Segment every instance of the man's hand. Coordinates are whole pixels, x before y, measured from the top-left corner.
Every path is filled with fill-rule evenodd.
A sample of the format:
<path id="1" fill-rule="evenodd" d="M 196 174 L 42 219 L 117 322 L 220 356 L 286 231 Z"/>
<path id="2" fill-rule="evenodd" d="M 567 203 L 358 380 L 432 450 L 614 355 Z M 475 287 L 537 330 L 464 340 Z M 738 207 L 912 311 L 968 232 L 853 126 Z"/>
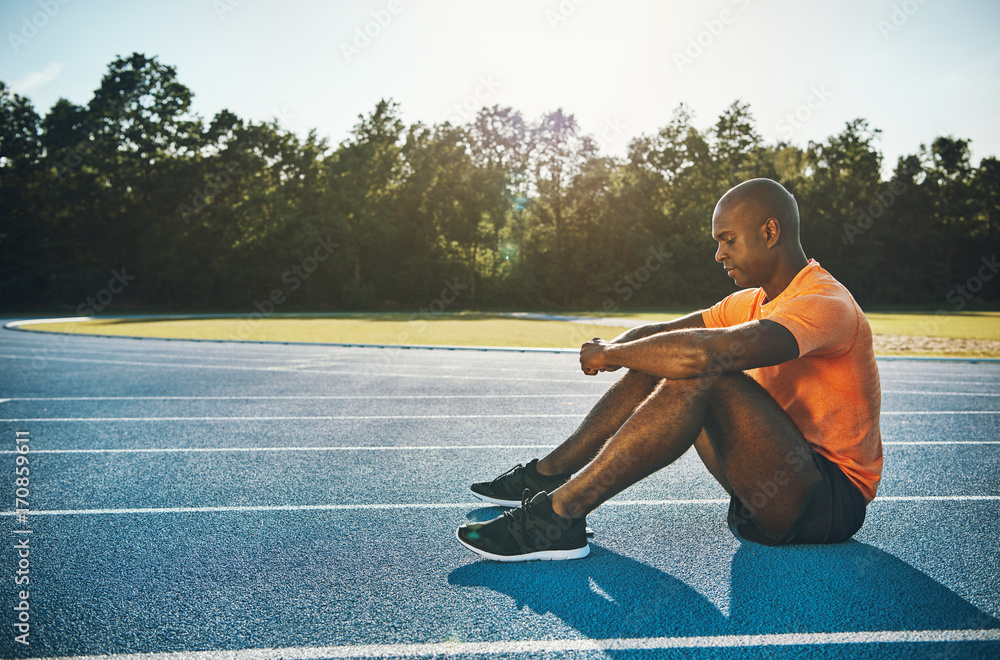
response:
<path id="1" fill-rule="evenodd" d="M 620 365 L 609 365 L 606 361 L 605 349 L 613 344 L 596 337 L 582 346 L 580 354 L 580 361 L 583 372 L 587 375 L 596 375 L 601 372 L 608 372 L 620 369 Z"/>

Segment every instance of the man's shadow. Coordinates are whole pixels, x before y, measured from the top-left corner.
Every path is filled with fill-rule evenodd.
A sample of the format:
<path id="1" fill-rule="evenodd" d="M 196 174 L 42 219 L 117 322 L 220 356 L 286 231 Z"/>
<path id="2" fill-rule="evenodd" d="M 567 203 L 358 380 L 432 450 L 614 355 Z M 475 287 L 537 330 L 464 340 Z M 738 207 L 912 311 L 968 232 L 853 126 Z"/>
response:
<path id="1" fill-rule="evenodd" d="M 643 562 L 612 552 L 591 541 L 591 556 L 578 561 L 507 564 L 483 560 L 464 565 L 449 574 L 449 584 L 460 587 L 484 587 L 511 597 L 519 609 L 526 607 L 538 614 L 550 613 L 590 639 L 790 633 L 1000 628 L 999 619 L 984 613 L 941 584 L 897 558 L 874 547 L 854 540 L 837 545 L 772 548 L 744 541 L 732 559 L 728 615 L 688 584 Z M 703 558 L 692 556 L 689 562 L 696 563 Z"/>

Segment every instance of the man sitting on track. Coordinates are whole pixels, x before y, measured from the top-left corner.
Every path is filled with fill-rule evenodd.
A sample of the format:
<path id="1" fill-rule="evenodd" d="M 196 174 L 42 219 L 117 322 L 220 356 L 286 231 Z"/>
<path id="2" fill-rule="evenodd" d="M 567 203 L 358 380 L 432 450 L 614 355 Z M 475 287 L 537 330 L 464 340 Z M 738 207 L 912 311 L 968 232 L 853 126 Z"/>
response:
<path id="1" fill-rule="evenodd" d="M 585 516 L 606 500 L 675 460 L 693 445 L 707 468 L 731 497 L 727 522 L 737 536 L 768 545 L 839 542 L 850 538 L 861 526 L 882 474 L 882 453 L 879 423 L 881 392 L 869 323 L 846 288 L 804 253 L 800 243 L 798 205 L 785 188 L 770 179 L 752 179 L 729 190 L 716 205 L 711 228 L 719 247 L 714 257 L 743 289 L 707 309 L 670 322 L 639 326 L 609 342 L 596 338 L 582 346 L 579 359 L 584 373 L 592 375 L 625 367 L 628 371 L 604 395 L 570 437 L 545 457 L 514 468 L 491 481 L 473 484 L 473 493 L 486 502 L 515 508 L 490 522 L 461 525 L 456 533 L 460 542 L 478 555 L 501 561 L 581 558 L 589 554 Z"/>

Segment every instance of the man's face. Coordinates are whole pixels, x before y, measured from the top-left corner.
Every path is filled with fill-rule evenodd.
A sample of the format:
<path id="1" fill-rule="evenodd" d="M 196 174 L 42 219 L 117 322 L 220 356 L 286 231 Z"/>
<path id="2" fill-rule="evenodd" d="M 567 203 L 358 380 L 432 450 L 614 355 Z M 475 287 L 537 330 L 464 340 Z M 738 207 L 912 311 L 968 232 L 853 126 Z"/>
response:
<path id="1" fill-rule="evenodd" d="M 719 203 L 715 210 L 712 223 L 712 233 L 718 244 L 715 260 L 723 264 L 728 274 L 740 288 L 761 286 L 768 270 L 768 250 L 765 238 L 764 218 L 756 217 L 749 217 L 751 205 L 727 205 Z"/>

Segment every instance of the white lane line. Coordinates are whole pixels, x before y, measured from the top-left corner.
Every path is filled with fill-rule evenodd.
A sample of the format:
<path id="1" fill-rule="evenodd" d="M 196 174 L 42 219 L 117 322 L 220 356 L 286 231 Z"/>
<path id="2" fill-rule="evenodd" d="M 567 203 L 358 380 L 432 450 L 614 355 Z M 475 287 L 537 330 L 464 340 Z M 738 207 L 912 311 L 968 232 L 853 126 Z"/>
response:
<path id="1" fill-rule="evenodd" d="M 97 448 L 33 449 L 31 454 L 85 454 L 194 453 L 312 452 L 421 451 L 466 451 L 520 449 L 533 449 L 544 450 L 551 449 L 557 445 L 505 444 L 486 444 L 484 445 L 410 445 L 336 446 L 282 446 L 260 447 L 151 447 L 129 448 Z M 924 445 L 1000 445 L 1000 441 L 930 441 L 924 442 L 902 441 L 884 441 L 882 445 L 901 445 L 905 446 Z M 17 454 L 16 450 L 0 450 L 0 454 Z"/>
<path id="2" fill-rule="evenodd" d="M 871 503 L 881 502 L 918 502 L 941 501 L 1000 501 L 1000 495 L 968 495 L 964 496 L 878 496 Z"/>
<path id="3" fill-rule="evenodd" d="M 492 506 L 480 501 L 420 503 L 325 504 L 311 505 L 260 505 L 201 507 L 161 507 L 104 509 L 31 510 L 28 516 L 138 515 L 209 513 L 306 511 L 413 510 L 454 509 L 482 508 Z M 702 505 L 714 505 L 729 504 L 729 498 L 712 498 L 708 499 L 610 500 L 600 506 L 604 507 Z M 871 503 L 948 501 L 969 502 L 987 502 L 1000 501 L 1000 495 L 968 496 L 879 496 Z M 2 511 L 0 517 L 15 515 L 16 511 Z"/>
<path id="4" fill-rule="evenodd" d="M 441 395 L 432 394 L 424 395 L 237 395 L 131 396 L 68 396 L 46 397 L 22 397 L 0 398 L 0 403 L 11 402 L 82 401 L 189 401 L 212 400 L 238 401 L 246 400 L 382 400 L 466 399 L 527 398 L 558 398 L 569 397 L 592 398 L 598 393 L 564 393 L 530 394 L 500 393 L 492 394 Z M 899 391 L 883 390 L 882 393 L 905 394 L 1000 397 L 1000 393 L 909 391 Z"/>
<path id="5" fill-rule="evenodd" d="M 418 446 L 328 446 L 258 447 L 186 447 L 164 448 L 105 448 L 83 449 L 32 449 L 31 454 L 71 454 L 140 453 L 200 453 L 279 452 L 374 451 L 419 451 L 464 450 L 507 449 L 552 449 L 556 445 L 498 444 L 489 445 L 440 445 Z M 0 450 L 0 454 L 17 454 L 16 450 Z"/>
<path id="6" fill-rule="evenodd" d="M 778 646 L 866 645 L 892 643 L 913 644 L 936 643 L 989 642 L 1000 640 L 1000 629 L 959 629 L 955 630 L 903 630 L 735 635 L 587 639 L 586 638 L 478 642 L 439 642 L 408 644 L 375 644 L 309 647 L 264 648 L 187 652 L 172 652 L 51 657 L 45 660 L 276 660 L 287 658 L 306 660 L 401 657 L 435 657 L 465 655 L 494 656 L 516 654 L 527 655 L 680 649 L 747 648 Z"/>
<path id="7" fill-rule="evenodd" d="M 882 445 L 898 445 L 902 446 L 925 445 L 932 445 L 936 446 L 941 445 L 1000 445 L 1000 441 L 994 441 L 956 440 L 954 441 L 926 441 L 922 442 L 918 441 L 883 441 Z"/>
<path id="8" fill-rule="evenodd" d="M 988 502 L 995 501 L 1000 501 L 1000 495 L 954 495 L 932 496 L 885 496 L 879 495 L 870 504 L 881 502 L 913 502 L 936 501 L 966 501 L 973 502 L 984 501 Z M 729 497 L 720 499 L 688 499 L 636 500 L 610 500 L 601 505 L 602 507 L 611 506 L 666 506 L 682 504 L 704 504 L 729 503 Z"/>
<path id="9" fill-rule="evenodd" d="M 275 367 L 286 367 L 290 369 L 300 369 L 306 367 L 325 367 L 336 366 L 359 367 L 370 366 L 371 360 L 356 359 L 352 360 L 335 358 L 325 353 L 314 355 L 293 355 L 286 353 L 275 353 L 273 357 L 220 356 L 215 354 L 181 353 L 177 354 L 156 352 L 79 350 L 61 348 L 57 349 L 42 349 L 48 352 L 58 353 L 62 356 L 69 353 L 98 356 L 107 354 L 120 360 L 124 357 L 159 358 L 167 358 L 173 360 L 211 360 L 229 362 L 257 362 L 270 363 Z M 390 361 L 381 364 L 385 367 L 388 362 L 397 367 L 415 367 L 427 365 L 426 361 L 403 362 L 403 358 L 409 357 L 410 353 L 394 352 Z M 440 359 L 435 359 L 434 369 L 470 369 L 469 363 L 446 364 Z M 41 360 L 50 359 L 50 355 L 40 354 L 42 350 L 36 349 L 36 353 L 17 356 L 18 360 Z M 524 368 L 489 365 L 490 372 L 524 372 Z M 532 373 L 565 373 L 560 368 L 535 369 Z M 202 366 L 198 361 L 175 365 L 197 367 Z M 107 362 L 110 360 L 91 358 L 94 362 Z M 394 349 L 381 349 L 390 352 Z M 6 357 L 14 358 L 10 353 Z"/>
<path id="10" fill-rule="evenodd" d="M 206 416 L 202 417 L 188 416 L 158 417 L 73 417 L 51 418 L 1 418 L 0 423 L 89 422 L 130 422 L 197 421 L 306 421 L 310 420 L 329 421 L 362 420 L 441 419 L 497 419 L 520 418 L 579 418 L 581 412 L 557 414 L 517 414 L 513 413 L 495 414 L 437 415 L 399 415 L 337 416 Z M 1000 415 L 1000 410 L 990 411 L 976 410 L 972 411 L 914 411 L 882 412 L 882 416 L 891 415 Z"/>
<path id="11" fill-rule="evenodd" d="M 376 367 L 367 371 L 357 370 L 347 370 L 337 371 L 301 368 L 308 365 L 291 366 L 287 364 L 265 367 L 234 365 L 184 364 L 133 361 L 60 357 L 29 357 L 7 354 L 0 354 L 0 359 L 29 360 L 45 360 L 69 362 L 95 363 L 106 365 L 147 366 L 151 367 L 209 369 L 281 372 L 339 375 L 351 375 L 397 377 L 427 378 L 427 374 L 399 373 L 381 373 L 379 369 L 387 366 L 398 367 L 402 365 L 375 363 Z M 551 379 L 435 374 L 433 378 L 450 379 L 462 379 L 543 382 L 604 382 L 575 379 Z M 901 382 L 920 382 L 925 384 L 929 381 L 897 381 Z M 961 384 L 974 384 L 971 382 L 957 381 Z M 948 384 L 955 385 L 955 381 Z"/>
<path id="12" fill-rule="evenodd" d="M 490 506 L 482 502 L 468 502 L 464 503 L 424 503 L 412 504 L 404 503 L 358 504 L 289 505 L 209 507 L 163 507 L 108 509 L 33 510 L 27 516 L 139 515 L 203 513 L 260 512 L 299 511 L 346 511 L 369 510 L 415 510 L 464 508 Z M 16 513 L 12 511 L 0 512 L 0 516 L 11 516 Z"/>
<path id="13" fill-rule="evenodd" d="M 137 350 L 120 350 L 73 349 L 62 347 L 44 347 L 31 349 L 29 354 L 22 355 L 21 359 L 47 359 L 57 352 L 61 357 L 69 354 L 98 356 L 107 355 L 119 359 L 124 357 L 159 358 L 176 359 L 257 362 L 284 363 L 294 362 L 319 361 L 329 364 L 357 365 L 363 362 L 359 360 L 340 360 L 334 361 L 332 357 L 321 355 L 310 356 L 306 355 L 294 355 L 275 353 L 273 357 L 269 356 L 235 356 L 219 355 L 217 350 L 207 351 L 203 353 L 191 352 L 179 352 L 175 353 Z M 22 347 L 8 347 L 14 350 L 30 350 Z"/>
<path id="14" fill-rule="evenodd" d="M 975 385 L 991 385 L 995 386 L 1000 385 L 1000 381 L 994 380 L 987 381 L 977 380 L 940 380 L 918 379 L 904 379 L 888 377 L 879 377 L 882 383 L 894 382 L 892 383 L 914 383 L 926 386 L 931 384 L 940 385 L 956 386 Z"/>
<path id="15" fill-rule="evenodd" d="M 958 396 L 973 396 L 996 397 L 1000 396 L 1000 393 L 966 392 L 949 392 L 927 391 L 888 390 L 882 390 L 882 394 L 904 394 L 927 395 Z"/>
<path id="16" fill-rule="evenodd" d="M 84 401 L 189 401 L 212 400 L 236 401 L 281 400 L 411 400 L 438 399 L 485 399 L 508 398 L 593 398 L 598 393 L 558 393 L 536 394 L 498 393 L 492 394 L 443 395 L 437 394 L 415 395 L 381 395 L 377 394 L 361 395 L 188 395 L 166 396 L 66 396 L 44 397 L 20 397 L 0 398 L 0 403 L 13 402 Z M 1000 393 L 912 391 L 904 391 L 883 390 L 882 394 L 909 394 L 932 395 L 1000 397 Z"/>
<path id="17" fill-rule="evenodd" d="M 600 380 L 587 380 L 582 376 L 576 379 L 532 378 L 505 377 L 486 375 L 460 375 L 416 373 L 393 373 L 380 371 L 382 366 L 391 366 L 374 363 L 374 367 L 366 371 L 358 370 L 345 370 L 341 371 L 297 368 L 286 366 L 260 367 L 232 365 L 183 364 L 147 362 L 119 360 L 106 360 L 57 357 L 37 358 L 43 360 L 70 362 L 93 363 L 105 365 L 116 365 L 194 369 L 198 370 L 207 369 L 277 372 L 300 374 L 346 375 L 353 376 L 467 380 L 512 381 L 523 382 L 543 382 L 547 383 L 560 382 L 609 384 Z M 0 359 L 9 359 L 22 360 L 22 356 L 0 354 Z M 424 370 L 424 367 L 415 366 L 411 368 Z M 395 368 L 405 365 L 390 365 Z"/>
<path id="18" fill-rule="evenodd" d="M 435 415 L 377 415 L 355 416 L 218 416 L 192 417 L 185 416 L 169 417 L 77 417 L 55 418 L 3 418 L 0 422 L 37 423 L 44 422 L 144 422 L 183 421 L 293 421 L 316 420 L 322 421 L 367 420 L 432 419 L 496 419 L 519 418 L 552 418 L 581 417 L 581 412 L 561 414 L 515 414 L 511 413 L 497 414 Z"/>
<path id="19" fill-rule="evenodd" d="M 508 398 L 528 398 L 595 397 L 599 393 L 551 393 L 549 394 L 510 394 L 428 395 L 283 395 L 264 396 L 250 395 L 245 396 L 235 395 L 177 396 L 75 396 L 53 397 L 17 397 L 0 399 L 0 403 L 13 401 L 22 402 L 53 401 L 129 401 L 152 400 L 236 400 L 331 400 L 408 399 L 485 399 Z"/>
<path id="20" fill-rule="evenodd" d="M 963 411 L 958 411 L 882 411 L 881 416 L 910 415 L 958 415 L 967 414 L 972 415 L 983 414 L 987 415 L 1000 414 L 1000 410 L 995 411 L 977 410 L 969 410 Z"/>

